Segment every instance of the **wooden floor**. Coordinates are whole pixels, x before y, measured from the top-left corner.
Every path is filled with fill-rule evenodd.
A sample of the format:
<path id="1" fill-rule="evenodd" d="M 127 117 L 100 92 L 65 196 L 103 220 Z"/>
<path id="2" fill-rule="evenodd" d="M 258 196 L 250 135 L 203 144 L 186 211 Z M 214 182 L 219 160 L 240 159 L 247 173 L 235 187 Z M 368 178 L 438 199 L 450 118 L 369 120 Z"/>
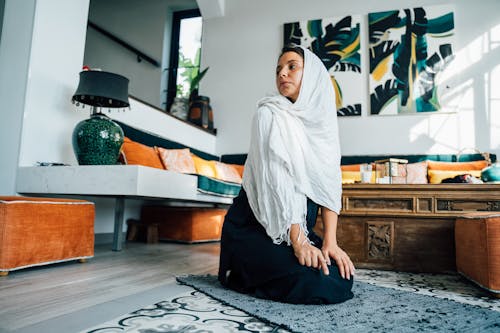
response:
<path id="1" fill-rule="evenodd" d="M 121 252 L 112 252 L 109 245 L 95 247 L 95 257 L 85 263 L 71 262 L 44 266 L 11 272 L 7 277 L 0 277 L 0 332 L 22 332 L 24 328 L 76 311 L 136 294 L 174 282 L 176 275 L 187 274 L 216 274 L 218 268 L 220 243 L 210 243 L 191 245 L 161 242 L 157 244 L 127 243 Z"/>

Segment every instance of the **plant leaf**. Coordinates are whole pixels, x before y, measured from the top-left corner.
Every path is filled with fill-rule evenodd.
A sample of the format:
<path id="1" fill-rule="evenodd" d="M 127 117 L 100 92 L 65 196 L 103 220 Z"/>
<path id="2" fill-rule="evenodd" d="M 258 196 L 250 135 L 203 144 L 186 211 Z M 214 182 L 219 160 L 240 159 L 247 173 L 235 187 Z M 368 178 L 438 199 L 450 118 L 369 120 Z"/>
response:
<path id="1" fill-rule="evenodd" d="M 199 83 L 206 73 L 208 71 L 209 67 L 206 68 L 200 72 L 199 72 L 197 76 L 192 79 L 190 88 L 190 92 L 194 91 L 192 90 L 198 89 L 198 87 Z"/>
<path id="2" fill-rule="evenodd" d="M 407 105 L 411 92 L 412 87 L 410 86 L 410 82 L 414 82 L 415 78 L 415 72 L 413 68 L 412 57 L 412 30 L 411 13 L 409 9 L 404 10 L 406 17 L 406 28 L 405 33 L 401 35 L 401 44 L 396 49 L 394 53 L 394 60 L 392 68 L 392 72 L 397 80 L 397 88 L 399 92 L 400 101 L 401 105 Z"/>

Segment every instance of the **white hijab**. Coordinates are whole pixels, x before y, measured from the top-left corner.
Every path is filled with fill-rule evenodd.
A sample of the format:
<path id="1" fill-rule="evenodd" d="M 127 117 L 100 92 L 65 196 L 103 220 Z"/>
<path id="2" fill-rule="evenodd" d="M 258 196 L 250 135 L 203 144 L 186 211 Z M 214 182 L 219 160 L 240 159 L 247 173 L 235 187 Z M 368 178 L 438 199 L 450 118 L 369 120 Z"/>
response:
<path id="1" fill-rule="evenodd" d="M 243 179 L 243 187 L 247 194 L 250 206 L 257 220 L 262 224 L 274 243 L 279 244 L 285 241 L 290 244 L 289 230 L 292 224 L 298 224 L 307 236 L 306 216 L 307 212 L 307 197 L 322 206 L 339 213 L 341 206 L 341 182 L 340 157 L 335 96 L 331 79 L 325 67 L 318 57 L 304 47 L 304 64 L 302 81 L 299 96 L 294 103 L 278 93 L 274 96 L 262 98 L 258 103 L 258 108 L 252 123 L 251 142 Z"/>

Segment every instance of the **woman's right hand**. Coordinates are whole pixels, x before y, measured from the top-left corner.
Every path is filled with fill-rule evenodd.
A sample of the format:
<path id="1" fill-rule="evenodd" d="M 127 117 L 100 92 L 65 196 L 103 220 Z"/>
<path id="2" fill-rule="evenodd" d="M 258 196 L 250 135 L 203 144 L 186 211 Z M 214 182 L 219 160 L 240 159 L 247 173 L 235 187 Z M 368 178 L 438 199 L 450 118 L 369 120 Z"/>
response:
<path id="1" fill-rule="evenodd" d="M 292 240 L 292 245 L 294 253 L 298 260 L 300 264 L 309 267 L 317 268 L 318 269 L 322 269 L 325 275 L 329 275 L 329 270 L 327 265 L 327 261 L 320 249 L 309 243 L 309 240 L 302 234 L 294 243 Z"/>

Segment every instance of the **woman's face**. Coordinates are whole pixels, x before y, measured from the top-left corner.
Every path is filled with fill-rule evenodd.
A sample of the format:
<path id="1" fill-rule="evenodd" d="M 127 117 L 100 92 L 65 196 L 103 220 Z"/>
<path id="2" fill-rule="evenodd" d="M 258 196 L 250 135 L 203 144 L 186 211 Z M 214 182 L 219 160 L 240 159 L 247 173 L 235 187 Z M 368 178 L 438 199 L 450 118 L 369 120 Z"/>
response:
<path id="1" fill-rule="evenodd" d="M 276 71 L 276 83 L 279 93 L 293 102 L 297 100 L 300 90 L 303 72 L 303 68 L 304 62 L 302 57 L 297 52 L 290 51 L 283 54 L 278 60 Z"/>

